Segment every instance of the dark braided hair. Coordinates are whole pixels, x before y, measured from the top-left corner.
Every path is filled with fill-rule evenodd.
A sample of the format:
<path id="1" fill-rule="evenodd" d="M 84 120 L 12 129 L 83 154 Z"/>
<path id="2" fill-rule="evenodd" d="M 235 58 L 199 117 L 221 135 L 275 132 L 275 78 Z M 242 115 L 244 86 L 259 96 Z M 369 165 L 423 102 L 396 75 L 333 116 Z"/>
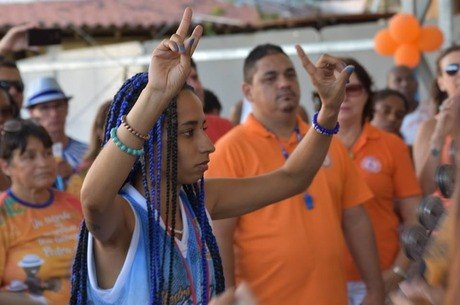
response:
<path id="1" fill-rule="evenodd" d="M 150 304 L 155 305 L 162 304 L 166 296 L 166 305 L 171 303 L 172 284 L 174 276 L 173 271 L 174 231 L 176 223 L 177 199 L 177 162 L 178 158 L 177 139 L 177 95 L 162 114 L 150 132 L 150 139 L 144 143 L 145 154 L 136 161 L 125 183 L 133 183 L 137 173 L 142 172 L 142 182 L 147 203 L 149 244 L 148 242 L 149 258 Z M 202 304 L 207 304 L 209 300 L 210 285 L 207 281 L 208 266 L 206 258 L 206 250 L 208 248 L 213 262 L 216 282 L 216 293 L 221 293 L 225 290 L 222 265 L 217 244 L 207 217 L 204 202 L 204 180 L 200 179 L 202 184 L 184 185 L 183 188 L 197 218 L 202 236 L 201 255 L 203 278 Z M 122 116 L 129 112 L 147 83 L 148 79 L 147 73 L 140 73 L 127 80 L 116 94 L 110 107 L 105 126 L 105 133 L 104 144 L 110 140 L 110 130 L 120 125 Z M 72 291 L 70 305 L 87 305 L 87 253 L 88 231 L 84 221 L 80 233 L 76 256 L 72 272 Z M 166 208 L 165 231 L 161 228 L 160 224 L 162 156 L 163 127 L 166 127 L 166 163 L 164 171 L 166 175 Z M 161 295 L 165 280 L 164 275 L 167 238 L 160 248 L 161 233 L 166 238 L 168 229 L 172 232 L 170 240 L 168 275 L 167 296 Z M 190 86 L 185 85 L 184 89 L 193 90 Z M 170 229 L 167 224 L 171 223 Z M 163 259 L 160 258 L 163 253 Z"/>

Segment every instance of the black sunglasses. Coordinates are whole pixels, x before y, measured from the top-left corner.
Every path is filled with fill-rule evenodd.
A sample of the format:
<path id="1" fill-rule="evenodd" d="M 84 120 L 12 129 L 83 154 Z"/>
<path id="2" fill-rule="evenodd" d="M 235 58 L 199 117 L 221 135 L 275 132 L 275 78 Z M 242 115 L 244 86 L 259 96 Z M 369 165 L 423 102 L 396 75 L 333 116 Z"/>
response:
<path id="1" fill-rule="evenodd" d="M 460 63 L 454 63 L 452 64 L 447 65 L 447 66 L 444 70 L 446 74 L 450 76 L 455 76 L 457 74 L 460 69 Z"/>
<path id="2" fill-rule="evenodd" d="M 14 87 L 17 91 L 22 93 L 24 90 L 24 85 L 22 81 L 12 80 L 0 80 L 0 87 L 8 91 L 12 87 Z"/>

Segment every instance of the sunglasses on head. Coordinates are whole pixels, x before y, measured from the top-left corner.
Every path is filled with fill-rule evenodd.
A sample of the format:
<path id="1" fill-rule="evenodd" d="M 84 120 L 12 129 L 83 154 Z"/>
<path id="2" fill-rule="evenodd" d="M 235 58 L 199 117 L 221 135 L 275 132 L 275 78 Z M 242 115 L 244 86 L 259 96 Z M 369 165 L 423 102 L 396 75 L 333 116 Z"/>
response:
<path id="1" fill-rule="evenodd" d="M 17 91 L 22 93 L 24 90 L 24 85 L 22 81 L 12 80 L 0 80 L 0 87 L 8 91 L 12 87 L 14 87 Z"/>
<path id="2" fill-rule="evenodd" d="M 349 84 L 345 86 L 346 95 L 351 96 L 358 96 L 362 94 L 364 89 L 363 85 L 359 84 Z"/>
<path id="3" fill-rule="evenodd" d="M 460 68 L 460 64 L 458 63 L 448 64 L 447 66 L 444 71 L 445 71 L 446 74 L 450 76 L 455 76 L 458 72 Z"/>

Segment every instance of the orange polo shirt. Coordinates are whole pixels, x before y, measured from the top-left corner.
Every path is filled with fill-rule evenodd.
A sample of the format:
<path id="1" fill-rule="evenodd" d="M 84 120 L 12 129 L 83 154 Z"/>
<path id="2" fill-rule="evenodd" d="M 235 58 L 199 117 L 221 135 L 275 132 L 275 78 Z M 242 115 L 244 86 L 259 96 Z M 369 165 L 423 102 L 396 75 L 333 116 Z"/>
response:
<path id="1" fill-rule="evenodd" d="M 373 199 L 365 203 L 365 207 L 371 220 L 376 238 L 380 262 L 381 271 L 389 269 L 392 265 L 400 248 L 399 237 L 399 230 L 400 220 L 394 210 L 394 200 L 409 197 L 421 195 L 421 189 L 417 180 L 407 145 L 396 135 L 383 131 L 365 123 L 362 133 L 352 148 L 353 160 L 359 171 L 374 195 Z M 359 280 L 360 276 L 351 256 L 347 252 L 347 276 L 349 280 Z"/>
<path id="2" fill-rule="evenodd" d="M 346 282 L 343 249 L 345 245 L 341 227 L 343 210 L 357 205 L 369 199 L 372 195 L 339 141 L 334 138 L 324 163 L 310 186 L 306 191 L 313 199 L 313 209 L 307 209 L 303 194 L 298 195 L 240 217 L 234 235 L 235 265 L 235 277 L 237 282 L 248 281 L 262 305 L 296 304 L 339 305 L 347 305 Z M 244 123 L 235 127 L 218 141 L 215 152 L 211 156 L 210 166 L 206 177 L 245 177 L 263 174 L 281 167 L 285 161 L 281 149 L 282 144 L 290 154 L 298 144 L 296 133 L 292 134 L 289 140 L 278 142 L 277 138 L 263 127 L 251 114 Z M 298 118 L 298 125 L 303 136 L 310 127 Z"/>

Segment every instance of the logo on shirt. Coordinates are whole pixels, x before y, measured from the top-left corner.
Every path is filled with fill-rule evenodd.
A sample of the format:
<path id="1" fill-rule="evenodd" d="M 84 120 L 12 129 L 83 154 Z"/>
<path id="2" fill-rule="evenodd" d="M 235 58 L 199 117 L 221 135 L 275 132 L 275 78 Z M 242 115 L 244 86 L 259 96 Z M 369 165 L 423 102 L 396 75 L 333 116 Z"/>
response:
<path id="1" fill-rule="evenodd" d="M 363 158 L 361 162 L 361 168 L 366 171 L 373 173 L 379 173 L 381 170 L 382 165 L 381 164 L 379 160 L 376 157 L 370 156 Z"/>

